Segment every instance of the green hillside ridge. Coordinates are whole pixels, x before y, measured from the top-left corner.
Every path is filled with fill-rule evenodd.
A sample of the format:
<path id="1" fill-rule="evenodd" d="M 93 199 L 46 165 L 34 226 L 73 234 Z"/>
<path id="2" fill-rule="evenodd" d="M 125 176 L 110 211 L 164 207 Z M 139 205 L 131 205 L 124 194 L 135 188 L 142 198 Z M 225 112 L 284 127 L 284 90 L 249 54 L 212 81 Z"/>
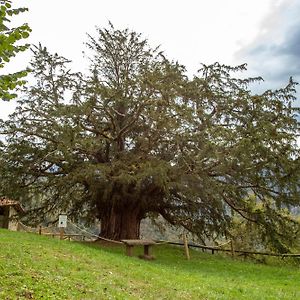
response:
<path id="1" fill-rule="evenodd" d="M 125 256 L 123 247 L 100 245 L 96 243 L 86 244 L 59 240 L 33 234 L 0 230 L 0 299 L 300 299 L 299 283 L 300 279 L 300 270 L 298 266 L 278 261 L 276 265 L 267 265 L 244 262 L 227 257 L 199 252 L 191 252 L 192 260 L 186 262 L 182 248 L 166 246 L 156 246 L 154 249 L 155 261 L 145 261 L 138 258 Z M 142 249 L 136 249 L 137 254 Z"/>

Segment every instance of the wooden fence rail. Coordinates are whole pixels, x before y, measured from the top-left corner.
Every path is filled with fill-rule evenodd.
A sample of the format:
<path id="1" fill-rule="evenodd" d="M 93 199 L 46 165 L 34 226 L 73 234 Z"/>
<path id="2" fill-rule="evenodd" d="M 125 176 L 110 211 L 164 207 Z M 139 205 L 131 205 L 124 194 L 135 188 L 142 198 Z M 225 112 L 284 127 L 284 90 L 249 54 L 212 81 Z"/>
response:
<path id="1" fill-rule="evenodd" d="M 69 239 L 69 240 L 74 237 L 74 238 L 78 237 L 79 239 L 80 237 L 83 242 L 85 240 L 86 236 L 81 234 L 67 234 L 63 233 L 65 234 L 55 233 L 40 233 L 40 235 L 52 236 L 53 238 L 56 237 L 60 237 L 60 239 Z"/>
<path id="2" fill-rule="evenodd" d="M 232 249 L 225 249 L 220 247 L 212 246 L 200 245 L 191 243 L 187 243 L 189 247 L 198 248 L 206 250 L 211 250 L 212 254 L 219 251 L 224 252 L 232 252 L 243 255 L 247 256 L 248 255 L 254 255 L 271 256 L 284 258 L 287 257 L 300 257 L 300 254 L 295 254 L 287 253 L 283 254 L 267 252 L 251 251 L 240 250 Z M 159 240 L 155 241 L 158 243 L 176 245 L 180 246 L 184 246 L 184 243 Z"/>
<path id="3" fill-rule="evenodd" d="M 191 243 L 184 243 L 168 241 L 159 240 L 154 241 L 158 244 L 165 244 L 176 245 L 185 247 L 187 246 L 192 248 L 196 248 L 206 250 L 210 250 L 212 254 L 219 251 L 224 252 L 230 252 L 233 256 L 236 254 L 244 255 L 245 257 L 251 255 L 256 255 L 269 256 L 285 258 L 288 257 L 300 258 L 300 253 L 283 253 L 285 254 L 266 252 L 255 251 L 239 250 L 235 249 L 232 241 L 225 244 L 230 244 L 230 249 L 226 249 L 221 246 L 210 246 L 202 245 Z M 59 236 L 63 239 L 69 239 L 77 237 L 81 237 L 82 242 L 83 241 L 89 238 L 86 234 L 68 234 L 64 232 L 56 233 L 49 233 L 43 232 L 42 227 L 40 226 L 36 229 L 35 229 L 38 234 L 52 236 L 52 237 Z M 97 236 L 93 234 L 92 235 L 99 239 L 102 239 L 107 241 L 114 242 L 119 244 L 123 244 L 122 242 L 116 241 L 111 240 L 100 237 L 102 236 Z M 25 227 L 29 227 L 22 224 Z M 34 229 L 33 227 L 29 229 Z"/>

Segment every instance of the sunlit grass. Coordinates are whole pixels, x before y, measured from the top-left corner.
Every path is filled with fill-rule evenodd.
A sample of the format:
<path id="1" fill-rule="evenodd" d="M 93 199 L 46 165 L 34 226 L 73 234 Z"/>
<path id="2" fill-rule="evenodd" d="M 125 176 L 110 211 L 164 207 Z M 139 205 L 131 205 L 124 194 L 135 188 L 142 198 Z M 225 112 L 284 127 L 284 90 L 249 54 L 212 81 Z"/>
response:
<path id="1" fill-rule="evenodd" d="M 25 233 L 0 230 L 0 299 L 300 299 L 300 272 L 299 267 L 279 262 L 278 265 L 264 265 L 251 262 L 244 262 L 230 258 L 199 252 L 192 252 L 190 261 L 185 260 L 182 248 L 163 246 L 155 246 L 154 251 L 157 260 L 151 261 L 140 260 L 136 257 L 125 257 L 123 247 L 111 247 L 94 244 L 83 244 L 53 239 L 48 237 Z M 137 255 L 142 249 L 136 249 Z"/>

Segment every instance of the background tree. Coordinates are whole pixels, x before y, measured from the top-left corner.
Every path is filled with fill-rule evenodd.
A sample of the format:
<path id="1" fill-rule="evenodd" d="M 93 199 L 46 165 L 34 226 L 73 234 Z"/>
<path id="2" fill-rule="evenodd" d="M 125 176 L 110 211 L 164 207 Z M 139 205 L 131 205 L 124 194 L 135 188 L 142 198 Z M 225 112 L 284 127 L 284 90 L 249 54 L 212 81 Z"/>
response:
<path id="1" fill-rule="evenodd" d="M 11 17 L 20 13 L 27 11 L 27 8 L 21 8 L 13 9 L 11 5 L 11 1 L 7 0 L 1 0 L 0 3 L 0 68 L 4 68 L 5 64 L 9 62 L 11 58 L 15 56 L 19 52 L 25 51 L 29 46 L 28 44 L 23 45 L 19 45 L 17 42 L 28 37 L 31 30 L 27 24 L 24 24 L 20 26 L 13 28 L 9 27 L 10 17 Z M 0 75 L 0 98 L 3 100 L 9 100 L 15 97 L 17 95 L 10 93 L 18 86 L 24 84 L 24 81 L 21 79 L 28 73 L 25 71 L 21 71 L 13 74 Z"/>
<path id="2" fill-rule="evenodd" d="M 292 106 L 295 82 L 291 80 L 287 87 L 276 91 L 267 91 L 260 95 L 252 95 L 248 85 L 260 78 L 240 79 L 233 77 L 234 72 L 246 70 L 245 66 L 231 67 L 217 64 L 202 67 L 193 79 L 189 79 L 183 66 L 166 58 L 158 49 L 152 49 L 139 34 L 125 30 L 117 30 L 111 24 L 109 28 L 99 29 L 97 37 L 89 37 L 88 47 L 91 53 L 90 76 L 85 77 L 68 69 L 68 60 L 57 55 L 50 55 L 45 48 L 37 47 L 31 67 L 37 83 L 27 88 L 26 95 L 9 121 L 2 124 L 2 131 L 8 136 L 1 159 L 2 192 L 13 197 L 22 197 L 24 204 L 37 193 L 43 195 L 41 206 L 34 212 L 41 217 L 45 212 L 68 211 L 70 216 L 84 216 L 101 219 L 101 235 L 112 239 L 135 238 L 139 236 L 140 221 L 148 215 L 161 215 L 171 224 L 182 226 L 204 239 L 229 234 L 233 218 L 237 215 L 258 225 L 262 236 L 270 245 L 285 252 L 294 234 L 299 228 L 299 224 L 288 215 L 285 209 L 299 205 L 299 149 L 295 141 L 299 130 Z"/>

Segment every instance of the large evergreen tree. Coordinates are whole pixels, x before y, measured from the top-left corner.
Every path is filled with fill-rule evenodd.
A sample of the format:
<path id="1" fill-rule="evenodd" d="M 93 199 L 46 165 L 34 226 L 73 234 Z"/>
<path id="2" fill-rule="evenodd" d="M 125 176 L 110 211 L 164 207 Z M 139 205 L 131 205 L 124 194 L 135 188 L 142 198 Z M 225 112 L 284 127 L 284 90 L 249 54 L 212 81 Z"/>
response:
<path id="1" fill-rule="evenodd" d="M 294 115 L 295 111 L 291 104 L 294 99 L 294 83 L 292 79 L 285 88 L 275 91 L 267 91 L 259 95 L 250 93 L 249 84 L 261 78 L 240 79 L 234 77 L 233 73 L 245 70 L 245 66 L 231 67 L 218 64 L 203 66 L 195 78 L 189 79 L 183 66 L 166 58 L 158 49 L 152 49 L 139 34 L 125 30 L 116 30 L 112 25 L 106 29 L 98 29 L 97 37 L 89 37 L 88 45 L 91 55 L 90 76 L 85 77 L 79 73 L 72 73 L 68 67 L 68 60 L 57 55 L 50 55 L 45 48 L 37 47 L 31 67 L 37 83 L 27 88 L 26 94 L 9 121 L 2 123 L 2 132 L 8 136 L 1 155 L 1 175 L 2 193 L 23 199 L 24 203 L 35 195 L 40 194 L 40 207 L 35 211 L 41 216 L 48 212 L 67 211 L 70 216 L 83 215 L 101 220 L 101 235 L 110 239 L 138 238 L 140 221 L 148 215 L 162 215 L 170 224 L 180 225 L 201 237 L 226 234 L 235 215 L 257 224 L 268 241 L 282 250 L 286 249 L 285 240 L 298 230 L 298 224 L 290 218 L 286 209 L 299 205 L 299 149 L 296 143 L 299 127 Z"/>

